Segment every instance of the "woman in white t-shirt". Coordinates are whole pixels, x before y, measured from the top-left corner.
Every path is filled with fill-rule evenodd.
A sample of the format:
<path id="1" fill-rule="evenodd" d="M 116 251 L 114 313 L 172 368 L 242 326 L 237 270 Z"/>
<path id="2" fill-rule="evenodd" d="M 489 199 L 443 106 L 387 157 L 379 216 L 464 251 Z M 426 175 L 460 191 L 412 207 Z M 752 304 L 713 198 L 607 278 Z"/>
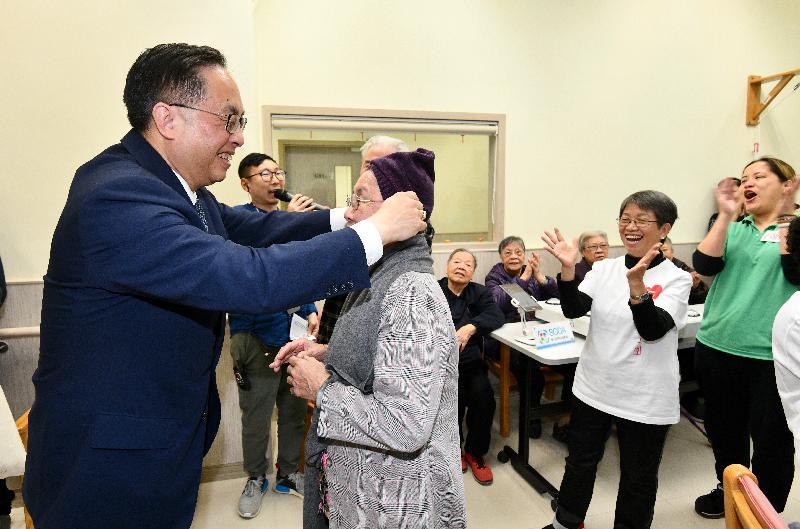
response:
<path id="1" fill-rule="evenodd" d="M 591 310 L 591 324 L 577 368 L 573 389 L 572 417 L 568 442 L 569 453 L 557 501 L 558 507 L 552 524 L 544 529 L 578 529 L 583 522 L 592 496 L 597 466 L 601 459 L 612 423 L 617 425 L 621 474 L 617 499 L 614 529 L 645 529 L 651 526 L 658 482 L 658 470 L 669 425 L 679 421 L 679 368 L 677 354 L 678 331 L 686 322 L 691 276 L 663 257 L 659 248 L 677 218 L 677 208 L 669 197 L 659 191 L 640 191 L 627 197 L 620 206 L 618 223 L 620 236 L 627 255 L 597 262 L 579 285 L 575 278 L 575 263 L 578 253 L 577 240 L 567 242 L 558 229 L 542 237 L 548 251 L 562 263 L 559 285 L 564 316 L 576 319 Z"/>
<path id="2" fill-rule="evenodd" d="M 788 425 L 794 437 L 795 458 L 800 458 L 800 292 L 796 292 L 786 302 L 778 312 L 775 318 L 772 331 L 772 348 L 777 386 Z M 787 227 L 786 218 L 780 225 L 782 248 L 780 253 L 790 255 L 796 269 L 800 269 L 800 219 L 795 218 Z"/>

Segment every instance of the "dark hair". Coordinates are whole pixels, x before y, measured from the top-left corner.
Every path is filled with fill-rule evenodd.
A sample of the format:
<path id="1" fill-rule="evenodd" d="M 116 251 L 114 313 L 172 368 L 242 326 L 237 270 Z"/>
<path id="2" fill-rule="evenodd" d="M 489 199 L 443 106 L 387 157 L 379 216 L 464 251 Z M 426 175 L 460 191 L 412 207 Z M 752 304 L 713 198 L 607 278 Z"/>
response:
<path id="1" fill-rule="evenodd" d="M 503 250 L 509 245 L 514 243 L 519 244 L 522 248 L 524 252 L 525 248 L 525 244 L 522 238 L 515 236 L 508 236 L 502 240 L 499 244 L 498 249 L 498 253 L 502 253 Z"/>
<path id="2" fill-rule="evenodd" d="M 667 223 L 673 226 L 678 217 L 677 207 L 673 201 L 665 194 L 661 192 L 652 190 L 646 190 L 633 193 L 623 200 L 619 210 L 619 216 L 621 217 L 625 208 L 631 205 L 635 205 L 642 209 L 648 210 L 653 212 L 659 227 Z"/>
<path id="3" fill-rule="evenodd" d="M 796 266 L 800 266 L 800 217 L 799 217 L 792 220 L 788 228 L 787 241 L 787 248 Z"/>
<path id="4" fill-rule="evenodd" d="M 773 173 L 783 182 L 790 180 L 796 176 L 795 171 L 789 164 L 779 159 L 772 157 L 763 157 L 748 163 L 744 166 L 743 171 L 748 167 L 758 162 L 765 162 L 769 167 L 771 172 Z"/>
<path id="5" fill-rule="evenodd" d="M 129 122 L 134 129 L 143 132 L 150 127 L 152 108 L 159 102 L 193 105 L 205 98 L 205 83 L 199 72 L 201 68 L 217 66 L 226 68 L 226 58 L 216 49 L 206 46 L 198 46 L 181 43 L 173 44 L 160 44 L 141 53 L 131 67 L 127 75 L 123 96 Z"/>
<path id="6" fill-rule="evenodd" d="M 465 248 L 458 248 L 454 250 L 453 250 L 449 256 L 447 260 L 447 264 L 448 263 L 453 259 L 454 255 L 458 253 L 463 252 L 467 253 L 472 257 L 474 266 L 477 267 L 477 260 L 474 254 L 469 250 Z"/>
<path id="7" fill-rule="evenodd" d="M 240 178 L 248 178 L 247 169 L 250 167 L 257 167 L 262 164 L 265 160 L 269 160 L 277 164 L 277 162 L 271 157 L 262 153 L 255 153 L 255 152 L 247 155 L 241 160 L 238 169 L 238 174 Z"/>

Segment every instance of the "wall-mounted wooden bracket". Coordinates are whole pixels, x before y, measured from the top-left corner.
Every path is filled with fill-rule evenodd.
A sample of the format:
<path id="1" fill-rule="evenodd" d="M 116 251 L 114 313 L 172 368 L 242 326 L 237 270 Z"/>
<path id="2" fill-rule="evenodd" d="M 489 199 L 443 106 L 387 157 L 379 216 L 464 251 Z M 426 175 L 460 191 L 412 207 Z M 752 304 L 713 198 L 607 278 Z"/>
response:
<path id="1" fill-rule="evenodd" d="M 753 126 L 759 124 L 759 119 L 760 115 L 790 81 L 796 75 L 800 75 L 800 69 L 796 69 L 789 71 L 764 77 L 752 75 L 748 77 L 747 97 L 746 122 L 747 126 Z M 761 101 L 761 88 L 763 83 L 769 82 L 779 80 L 776 86 L 772 89 L 763 103 Z"/>

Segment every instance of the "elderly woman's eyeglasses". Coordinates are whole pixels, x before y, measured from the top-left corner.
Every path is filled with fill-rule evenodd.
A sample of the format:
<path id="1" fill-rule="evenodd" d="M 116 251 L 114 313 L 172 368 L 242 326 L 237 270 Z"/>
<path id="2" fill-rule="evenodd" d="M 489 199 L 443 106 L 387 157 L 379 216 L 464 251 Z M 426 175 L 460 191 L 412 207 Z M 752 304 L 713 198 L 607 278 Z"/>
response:
<path id="1" fill-rule="evenodd" d="M 250 178 L 259 174 L 264 181 L 264 182 L 269 183 L 273 177 L 280 181 L 284 181 L 286 178 L 286 173 L 282 170 L 272 171 L 265 169 L 263 171 L 251 174 L 246 177 Z"/>
<path id="2" fill-rule="evenodd" d="M 626 227 L 632 223 L 635 227 L 646 228 L 651 224 L 656 224 L 659 222 L 655 220 L 643 219 L 634 219 L 627 217 L 621 217 L 617 219 L 617 220 L 620 227 Z"/>
<path id="3" fill-rule="evenodd" d="M 607 250 L 609 246 L 608 244 L 597 244 L 595 245 L 589 245 L 585 246 L 585 250 L 587 250 L 591 252 L 594 252 L 598 250 Z"/>
<path id="4" fill-rule="evenodd" d="M 168 106 L 175 106 L 202 112 L 216 116 L 226 122 L 225 129 L 230 135 L 244 130 L 248 119 L 237 114 L 228 114 L 226 115 L 194 107 L 179 103 L 172 103 Z"/>
<path id="5" fill-rule="evenodd" d="M 362 199 L 355 193 L 346 198 L 346 204 L 354 211 L 358 209 L 359 204 L 375 203 L 379 203 L 384 201 L 380 200 Z"/>

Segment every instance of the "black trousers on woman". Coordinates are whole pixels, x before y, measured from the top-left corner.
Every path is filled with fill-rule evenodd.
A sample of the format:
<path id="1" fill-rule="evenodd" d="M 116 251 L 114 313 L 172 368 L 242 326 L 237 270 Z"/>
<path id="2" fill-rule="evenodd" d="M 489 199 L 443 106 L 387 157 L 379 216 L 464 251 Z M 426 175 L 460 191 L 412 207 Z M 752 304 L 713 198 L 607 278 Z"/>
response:
<path id="1" fill-rule="evenodd" d="M 466 440 L 464 444 L 464 451 L 475 456 L 483 456 L 488 452 L 491 438 L 491 429 L 496 405 L 493 390 L 487 374 L 488 369 L 484 361 L 459 365 L 458 421 L 461 440 L 465 440 L 464 427 L 466 426 Z M 466 425 L 463 423 L 466 415 Z"/>
<path id="2" fill-rule="evenodd" d="M 695 359 L 697 376 L 706 401 L 705 427 L 714 452 L 717 481 L 721 482 L 724 469 L 729 465 L 736 463 L 750 468 L 750 437 L 753 441 L 752 470 L 759 481 L 759 486 L 778 512 L 783 511 L 790 491 L 794 475 L 794 447 L 792 434 L 789 430 L 777 388 L 773 361 L 752 359 L 723 352 L 704 345 L 697 341 Z"/>
<path id="3" fill-rule="evenodd" d="M 646 529 L 651 526 L 658 483 L 658 472 L 669 425 L 658 425 L 646 424 L 619 418 L 589 406 L 576 397 L 572 399 L 572 417 L 570 425 L 565 472 L 558 496 L 556 518 L 561 525 L 571 529 L 577 529 L 584 519 L 592 497 L 598 463 L 602 460 L 609 431 L 614 422 L 617 426 L 617 433 L 620 457 L 620 478 L 613 529 Z"/>

